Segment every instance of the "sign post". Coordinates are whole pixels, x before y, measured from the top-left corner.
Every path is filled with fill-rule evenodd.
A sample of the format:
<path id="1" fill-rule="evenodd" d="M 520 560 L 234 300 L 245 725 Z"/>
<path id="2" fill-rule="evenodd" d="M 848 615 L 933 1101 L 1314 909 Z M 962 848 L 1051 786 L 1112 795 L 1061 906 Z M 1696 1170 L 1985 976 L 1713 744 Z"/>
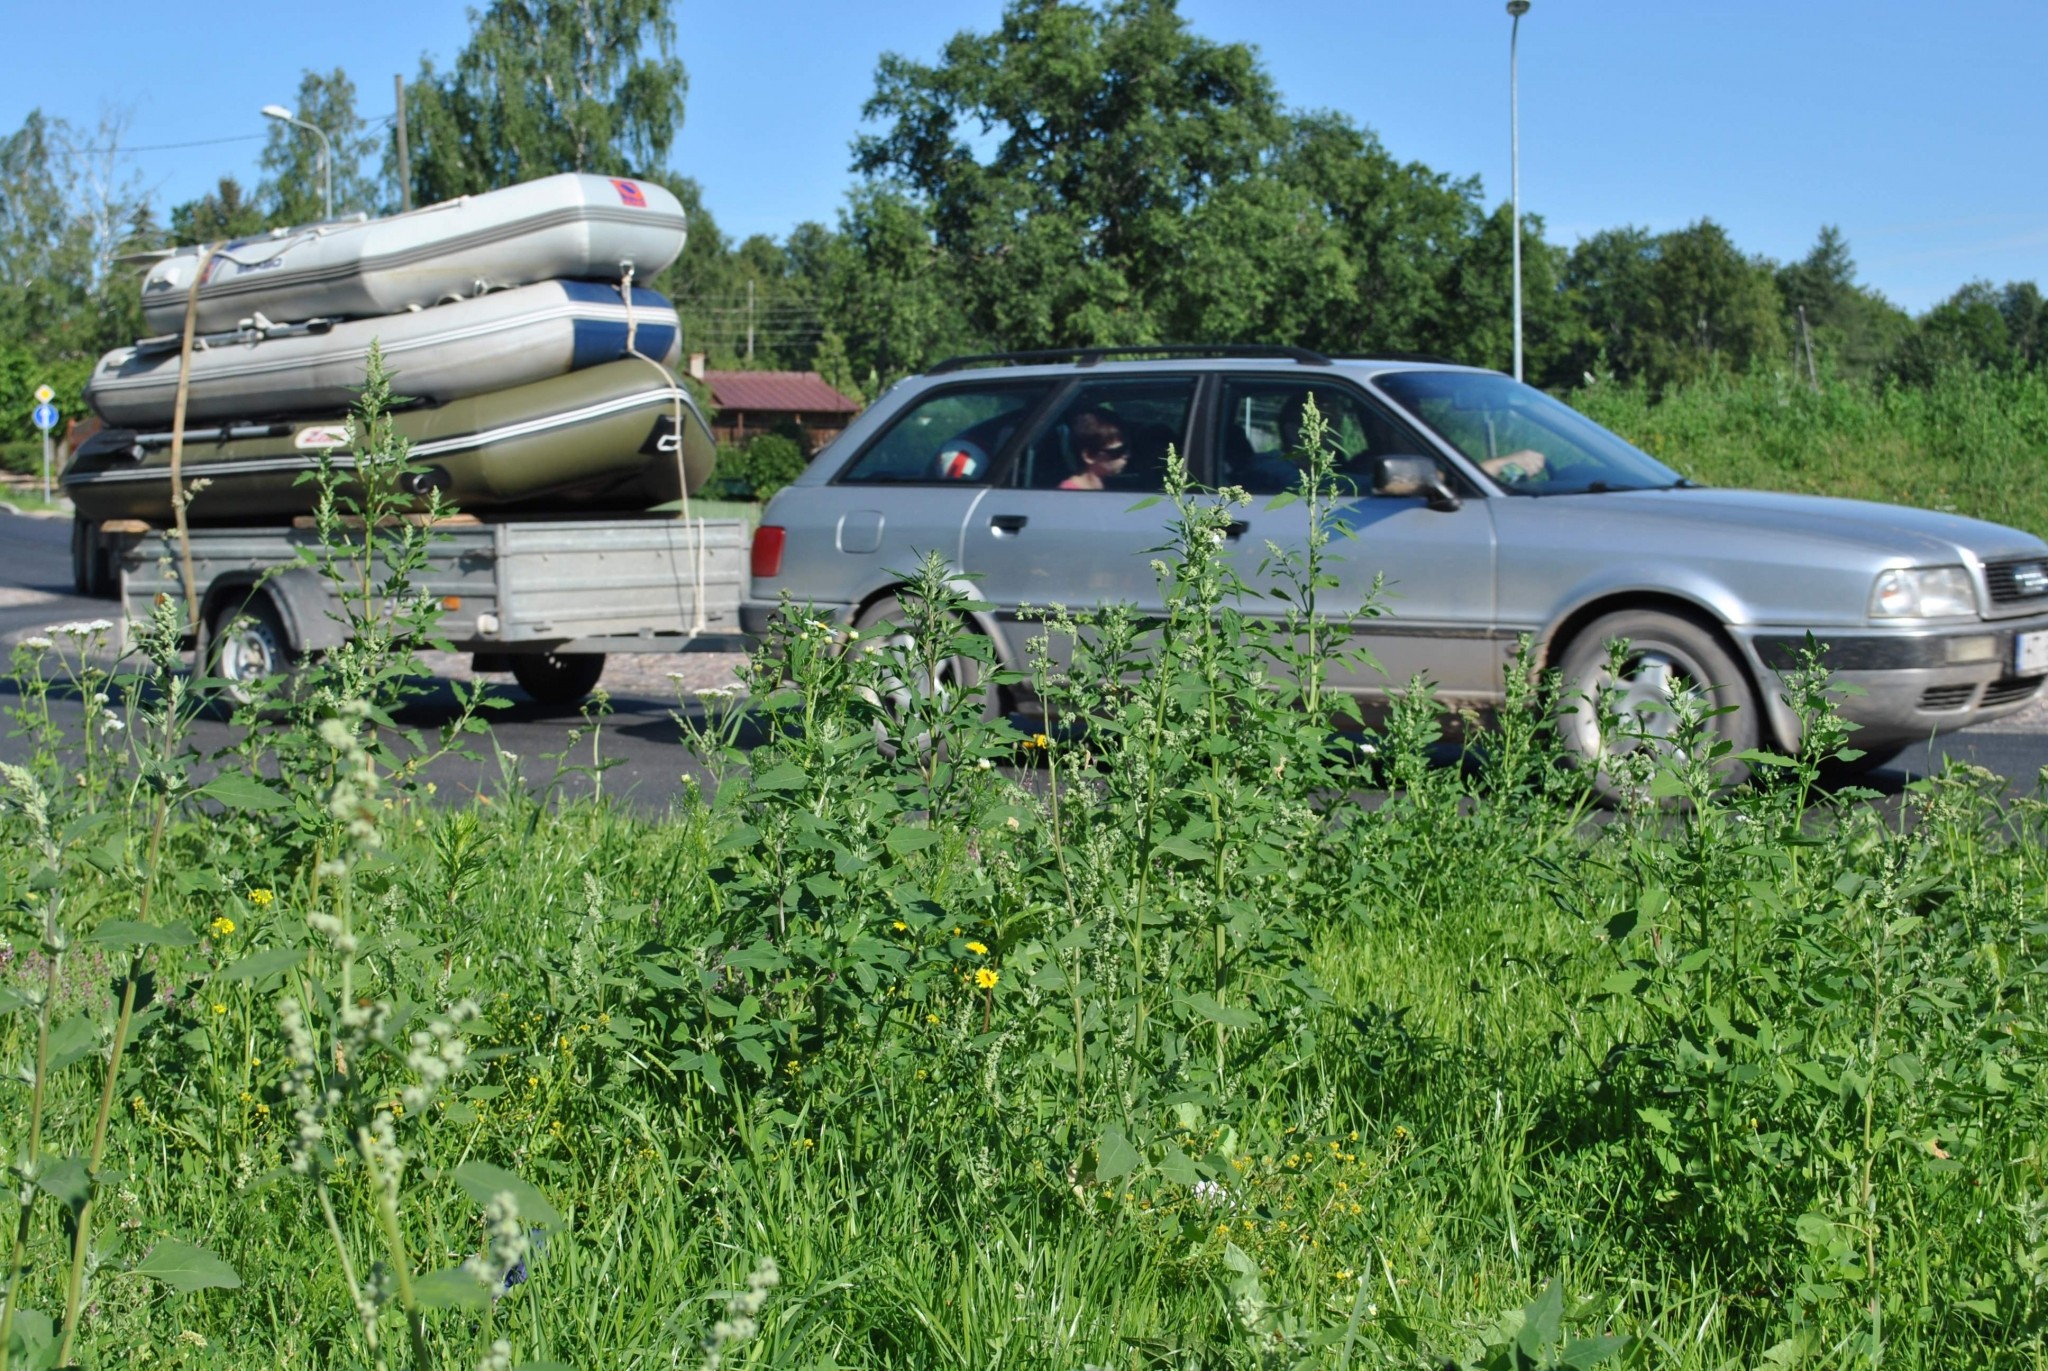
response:
<path id="1" fill-rule="evenodd" d="M 43 498 L 46 504 L 51 501 L 51 476 L 52 448 L 51 431 L 59 421 L 59 412 L 52 402 L 56 393 L 46 384 L 38 387 L 35 393 L 37 404 L 32 413 L 32 420 L 42 433 L 43 443 Z"/>

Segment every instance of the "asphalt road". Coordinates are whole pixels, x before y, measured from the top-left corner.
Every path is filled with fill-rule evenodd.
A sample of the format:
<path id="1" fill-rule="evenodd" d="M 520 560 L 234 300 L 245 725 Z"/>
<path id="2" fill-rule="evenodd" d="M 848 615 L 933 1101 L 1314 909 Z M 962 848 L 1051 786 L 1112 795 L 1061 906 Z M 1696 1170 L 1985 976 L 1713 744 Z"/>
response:
<path id="1" fill-rule="evenodd" d="M 667 670 L 680 670 L 686 698 L 690 686 L 714 683 L 730 669 L 730 659 L 666 658 L 651 662 L 615 658 L 605 677 L 612 712 L 594 730 L 578 709 L 538 705 L 506 677 L 501 692 L 512 707 L 490 713 L 490 734 L 470 740 L 478 759 L 443 758 L 427 774 L 450 799 L 495 791 L 501 781 L 497 750 L 515 754 L 517 771 L 529 787 L 559 786 L 565 794 L 587 794 L 595 785 L 645 811 L 666 808 L 688 776 L 708 787 L 709 778 L 681 741 L 677 685 Z M 117 605 L 71 594 L 67 520 L 0 514 L 0 664 L 19 638 L 61 622 L 114 617 Z M 1912 778 L 1940 768 L 1945 758 L 1961 758 L 2007 777 L 2017 789 L 2031 791 L 2048 758 L 2048 708 L 2038 703 L 2023 715 L 1991 727 L 1966 730 L 1915 747 L 1867 779 L 1876 789 L 1895 792 Z M 429 735 L 456 715 L 455 701 L 445 679 L 433 692 L 407 708 L 400 721 Z M 203 719 L 194 740 L 208 750 L 228 742 L 227 725 Z M 13 760 L 21 754 L 21 740 L 0 737 L 0 759 Z M 11 679 L 0 678 L 0 705 L 12 704 L 17 692 Z M 59 701 L 59 719 L 76 725 L 78 704 Z M 465 674 L 460 659 L 438 658 L 436 666 L 456 676 Z M 599 779 L 588 771 L 594 761 L 608 764 Z"/>

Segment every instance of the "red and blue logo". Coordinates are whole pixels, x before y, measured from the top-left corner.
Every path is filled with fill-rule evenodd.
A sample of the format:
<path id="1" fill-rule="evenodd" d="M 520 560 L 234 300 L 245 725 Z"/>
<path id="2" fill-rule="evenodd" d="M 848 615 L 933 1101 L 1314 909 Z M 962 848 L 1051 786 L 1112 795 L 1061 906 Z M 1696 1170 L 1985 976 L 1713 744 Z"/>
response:
<path id="1" fill-rule="evenodd" d="M 617 192 L 622 203 L 628 207 L 647 208 L 646 192 L 634 181 L 622 179 L 613 179 L 611 183 Z"/>

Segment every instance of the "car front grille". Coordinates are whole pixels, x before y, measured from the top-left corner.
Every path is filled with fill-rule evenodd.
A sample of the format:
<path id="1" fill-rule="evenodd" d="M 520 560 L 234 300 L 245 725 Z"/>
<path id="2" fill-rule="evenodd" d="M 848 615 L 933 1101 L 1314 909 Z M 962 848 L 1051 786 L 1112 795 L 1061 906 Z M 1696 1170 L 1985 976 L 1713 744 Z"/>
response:
<path id="1" fill-rule="evenodd" d="M 2048 557 L 2035 557 L 1987 563 L 1984 568 L 1987 589 L 1993 605 L 2005 607 L 2048 601 Z"/>
<path id="2" fill-rule="evenodd" d="M 1977 689 L 1975 682 L 1956 685 L 1944 685 L 1931 687 L 1924 691 L 1919 702 L 1919 709 L 1937 712 L 1959 710 L 1969 705 Z"/>
<path id="3" fill-rule="evenodd" d="M 1986 687 L 1979 706 L 1987 708 L 2027 700 L 2038 692 L 2045 678 L 2040 676 L 2012 678 L 1995 681 Z"/>

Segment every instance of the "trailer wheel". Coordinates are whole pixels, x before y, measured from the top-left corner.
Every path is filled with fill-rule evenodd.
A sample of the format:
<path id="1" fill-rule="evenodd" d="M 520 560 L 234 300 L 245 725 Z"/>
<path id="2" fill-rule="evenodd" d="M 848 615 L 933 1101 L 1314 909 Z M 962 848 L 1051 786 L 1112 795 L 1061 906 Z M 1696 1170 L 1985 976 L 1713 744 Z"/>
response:
<path id="1" fill-rule="evenodd" d="M 105 598 L 112 589 L 108 554 L 100 545 L 99 524 L 80 518 L 74 518 L 70 546 L 75 591 L 82 597 Z"/>
<path id="2" fill-rule="evenodd" d="M 597 685 L 602 676 L 606 661 L 605 654 L 551 653 L 541 654 L 518 654 L 513 657 L 511 669 L 517 683 L 537 702 L 547 705 L 579 704 Z"/>
<path id="3" fill-rule="evenodd" d="M 248 704 L 254 697 L 254 684 L 267 677 L 288 676 L 297 666 L 300 659 L 268 594 L 259 593 L 245 602 L 223 604 L 214 614 L 209 625 L 207 652 L 211 675 L 223 682 L 220 693 L 235 704 Z"/>

